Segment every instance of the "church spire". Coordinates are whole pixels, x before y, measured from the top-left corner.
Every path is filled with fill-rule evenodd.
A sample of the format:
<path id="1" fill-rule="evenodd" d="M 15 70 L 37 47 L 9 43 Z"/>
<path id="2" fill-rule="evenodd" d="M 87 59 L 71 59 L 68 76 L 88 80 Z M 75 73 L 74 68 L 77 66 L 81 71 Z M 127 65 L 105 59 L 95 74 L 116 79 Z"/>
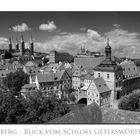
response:
<path id="1" fill-rule="evenodd" d="M 23 34 L 22 32 L 21 39 L 21 43 L 24 43 L 24 39 Z"/>
<path id="2" fill-rule="evenodd" d="M 23 35 L 22 33 L 21 38 L 21 55 L 24 55 L 25 51 L 25 45 Z"/>
<path id="3" fill-rule="evenodd" d="M 109 38 L 107 38 L 107 46 L 109 46 Z"/>
<path id="4" fill-rule="evenodd" d="M 13 51 L 12 50 L 12 40 L 10 35 L 9 40 L 9 52 Z"/>
<path id="5" fill-rule="evenodd" d="M 107 46 L 105 48 L 106 59 L 110 59 L 111 61 L 111 46 L 109 44 L 109 38 L 107 38 Z"/>
<path id="6" fill-rule="evenodd" d="M 12 44 L 12 40 L 10 35 L 9 40 L 9 44 Z"/>
<path id="7" fill-rule="evenodd" d="M 31 33 L 30 42 L 31 43 L 33 43 L 32 35 Z"/>
<path id="8" fill-rule="evenodd" d="M 19 45 L 17 37 L 16 38 L 16 50 L 19 50 Z"/>
<path id="9" fill-rule="evenodd" d="M 18 44 L 18 40 L 16 36 L 16 44 Z"/>
<path id="10" fill-rule="evenodd" d="M 31 35 L 30 42 L 30 55 L 34 55 L 34 45 L 32 37 L 32 33 Z"/>

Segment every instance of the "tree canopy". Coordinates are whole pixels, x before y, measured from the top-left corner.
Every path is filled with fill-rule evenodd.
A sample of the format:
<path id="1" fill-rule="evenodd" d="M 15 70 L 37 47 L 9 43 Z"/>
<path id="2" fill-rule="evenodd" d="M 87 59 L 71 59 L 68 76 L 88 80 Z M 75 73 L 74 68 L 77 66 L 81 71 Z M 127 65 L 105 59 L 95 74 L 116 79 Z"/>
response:
<path id="1" fill-rule="evenodd" d="M 140 111 L 140 90 L 135 90 L 137 91 L 134 91 L 130 94 L 129 95 L 125 95 L 125 96 L 121 98 L 118 105 L 119 109 L 127 110 L 134 111 Z"/>
<path id="2" fill-rule="evenodd" d="M 22 86 L 28 83 L 29 77 L 27 74 L 22 71 L 17 71 L 14 73 L 9 73 L 5 79 L 4 80 L 4 86 L 9 89 L 12 93 L 17 94 L 20 92 Z"/>
<path id="3" fill-rule="evenodd" d="M 26 99 L 21 96 L 15 96 L 9 92 L 5 91 L 7 92 L 0 92 L 0 123 L 7 124 L 37 124 L 46 123 L 51 120 L 57 117 L 60 117 L 64 115 L 70 111 L 70 110 L 67 104 L 61 99 L 55 98 L 57 97 L 44 97 L 41 92 L 37 92 L 32 95 L 27 99 Z"/>

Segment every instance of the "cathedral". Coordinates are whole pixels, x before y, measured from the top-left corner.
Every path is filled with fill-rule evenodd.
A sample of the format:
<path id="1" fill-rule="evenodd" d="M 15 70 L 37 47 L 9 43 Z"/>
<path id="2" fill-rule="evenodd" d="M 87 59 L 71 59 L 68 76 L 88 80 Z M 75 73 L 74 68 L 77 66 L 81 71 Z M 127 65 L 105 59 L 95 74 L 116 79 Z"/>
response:
<path id="1" fill-rule="evenodd" d="M 12 55 L 16 57 L 19 56 L 34 56 L 34 44 L 32 38 L 32 37 L 31 35 L 29 46 L 30 47 L 26 48 L 25 45 L 23 34 L 22 34 L 21 38 L 21 42 L 19 45 L 17 38 L 16 41 L 15 50 L 13 47 L 12 41 L 10 36 L 9 41 L 9 48 L 8 49 L 9 53 L 13 54 Z"/>

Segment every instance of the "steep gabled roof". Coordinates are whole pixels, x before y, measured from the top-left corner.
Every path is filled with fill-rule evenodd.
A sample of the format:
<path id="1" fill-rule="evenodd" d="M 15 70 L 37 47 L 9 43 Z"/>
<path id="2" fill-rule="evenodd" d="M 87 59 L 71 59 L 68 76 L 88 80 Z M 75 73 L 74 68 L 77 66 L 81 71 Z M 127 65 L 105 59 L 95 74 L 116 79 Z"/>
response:
<path id="1" fill-rule="evenodd" d="M 110 60 L 106 59 L 104 60 L 98 65 L 93 69 L 96 71 L 105 71 L 109 72 L 107 71 L 111 72 L 115 72 L 117 69 L 118 68 L 116 63 L 115 62 L 115 61 Z"/>
<path id="2" fill-rule="evenodd" d="M 98 78 L 95 78 L 94 81 L 97 88 L 99 92 L 99 93 L 103 93 L 106 92 L 111 91 L 102 77 Z"/>
<path id="3" fill-rule="evenodd" d="M 104 57 L 96 57 L 98 58 L 94 57 L 76 57 L 74 60 L 74 64 L 78 66 L 82 66 L 86 69 L 92 69 L 96 67 L 98 65 L 99 65 L 102 60 L 104 60 Z"/>
<path id="4" fill-rule="evenodd" d="M 61 80 L 63 75 L 64 75 L 65 71 L 66 70 L 63 70 L 56 73 L 52 73 L 52 72 L 46 74 L 42 73 L 38 73 L 37 76 L 39 83 L 48 82 L 60 81 Z"/>
<path id="5" fill-rule="evenodd" d="M 94 75 L 92 75 L 88 73 L 89 74 L 83 75 L 82 74 L 81 79 L 84 80 L 93 80 L 94 79 Z"/>

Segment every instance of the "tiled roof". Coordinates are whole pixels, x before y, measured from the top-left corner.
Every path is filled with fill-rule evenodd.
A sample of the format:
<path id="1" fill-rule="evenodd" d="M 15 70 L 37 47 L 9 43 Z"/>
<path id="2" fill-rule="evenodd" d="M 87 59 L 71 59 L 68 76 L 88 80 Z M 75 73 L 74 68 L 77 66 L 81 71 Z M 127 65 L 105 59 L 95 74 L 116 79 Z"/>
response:
<path id="1" fill-rule="evenodd" d="M 36 84 L 24 84 L 26 85 L 22 86 L 22 89 L 35 88 L 37 87 Z"/>
<path id="2" fill-rule="evenodd" d="M 130 76 L 138 75 L 139 72 L 140 74 L 140 72 L 137 67 L 133 61 L 125 61 L 120 64 L 120 65 L 123 69 L 123 75 Z"/>
<path id="3" fill-rule="evenodd" d="M 43 74 L 41 73 L 37 74 L 38 79 L 39 83 L 47 82 L 60 81 L 65 71 L 66 70 L 61 70 L 63 71 L 60 71 L 56 73 Z"/>
<path id="4" fill-rule="evenodd" d="M 95 78 L 94 81 L 97 88 L 100 94 L 101 93 L 102 93 L 110 91 L 110 90 L 106 83 L 102 77 L 98 78 Z"/>
<path id="5" fill-rule="evenodd" d="M 67 70 L 66 68 L 66 71 L 70 77 L 72 77 L 72 73 L 73 75 L 72 70 L 73 69 L 68 68 Z"/>
<path id="6" fill-rule="evenodd" d="M 20 69 L 24 68 L 22 67 L 24 66 L 17 61 L 12 62 L 14 63 L 10 63 L 6 65 L 6 68 L 10 70 Z"/>
<path id="7" fill-rule="evenodd" d="M 118 68 L 116 63 L 115 62 L 115 61 L 110 60 L 106 59 L 104 60 L 98 65 L 93 69 L 96 71 L 113 71 L 113 72 L 117 71 L 117 67 Z"/>
<path id="8" fill-rule="evenodd" d="M 1 65 L 0 63 L 0 70 L 6 70 L 7 66 L 5 65 Z"/>
<path id="9" fill-rule="evenodd" d="M 100 62 L 105 58 L 103 57 L 96 57 L 98 58 L 94 57 L 76 57 L 74 60 L 74 64 L 78 66 L 82 66 L 86 69 L 92 69 L 96 67 L 96 66 L 100 64 Z"/>
<path id="10" fill-rule="evenodd" d="M 94 79 L 94 75 L 90 75 L 89 73 L 85 75 L 82 75 L 81 78 L 83 80 L 93 80 Z"/>
<path id="11" fill-rule="evenodd" d="M 7 75 L 7 74 L 16 72 L 16 70 L 1 70 L 0 73 L 0 78 L 6 77 Z"/>

